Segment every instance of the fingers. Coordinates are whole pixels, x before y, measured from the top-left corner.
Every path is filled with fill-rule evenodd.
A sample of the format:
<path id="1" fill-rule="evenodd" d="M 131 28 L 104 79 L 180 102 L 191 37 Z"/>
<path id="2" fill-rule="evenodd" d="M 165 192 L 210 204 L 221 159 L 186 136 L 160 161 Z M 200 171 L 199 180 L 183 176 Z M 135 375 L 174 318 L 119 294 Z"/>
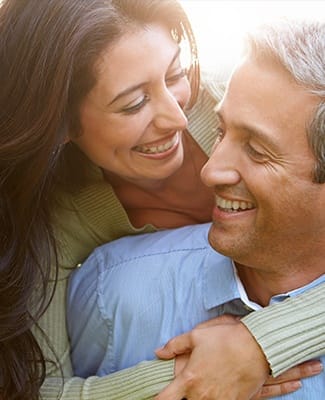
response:
<path id="1" fill-rule="evenodd" d="M 159 358 L 164 359 L 169 359 L 173 358 L 177 355 L 183 354 L 189 352 L 193 349 L 193 345 L 191 337 L 191 332 L 190 332 L 183 334 L 176 337 L 168 341 L 166 345 L 160 348 L 155 350 L 155 353 Z"/>
<path id="2" fill-rule="evenodd" d="M 188 362 L 190 355 L 190 353 L 184 353 L 186 354 L 179 355 L 175 357 L 174 371 L 174 375 L 177 376 L 182 372 Z"/>
<path id="3" fill-rule="evenodd" d="M 251 400 L 256 400 L 273 397 L 286 394 L 291 393 L 301 388 L 303 384 L 298 380 L 300 379 L 319 374 L 323 369 L 322 363 L 318 361 L 314 360 L 315 361 L 309 361 L 292 368 L 284 373 L 280 375 L 276 378 L 269 378 L 266 382 L 264 386 L 253 396 Z"/>
<path id="4" fill-rule="evenodd" d="M 191 332 L 189 332 L 178 336 L 168 341 L 166 345 L 158 349 L 156 349 L 155 353 L 159 358 L 164 359 L 169 359 L 173 358 L 177 355 L 183 354 L 192 351 L 193 347 L 192 338 Z M 225 315 L 210 320 L 197 325 L 196 329 L 201 329 L 211 327 L 217 325 L 233 324 L 238 323 L 239 317 L 234 316 L 225 314 Z"/>
<path id="5" fill-rule="evenodd" d="M 314 361 L 309 361 L 296 366 L 287 371 L 280 375 L 276 378 L 269 378 L 266 382 L 266 384 L 283 383 L 281 382 L 293 381 L 308 377 L 319 374 L 323 370 L 323 366 L 321 362 L 316 360 L 312 360 Z"/>
<path id="6" fill-rule="evenodd" d="M 273 385 L 266 385 L 261 388 L 251 399 L 252 400 L 257 400 L 274 397 L 294 392 L 302 387 L 302 385 L 300 381 L 289 381 L 291 382 L 286 382 Z"/>
<path id="7" fill-rule="evenodd" d="M 156 400 L 171 400 L 180 399 L 184 398 L 185 394 L 183 390 L 181 389 L 183 385 L 175 384 L 174 383 L 175 381 L 170 384 L 158 395 L 153 399 Z"/>

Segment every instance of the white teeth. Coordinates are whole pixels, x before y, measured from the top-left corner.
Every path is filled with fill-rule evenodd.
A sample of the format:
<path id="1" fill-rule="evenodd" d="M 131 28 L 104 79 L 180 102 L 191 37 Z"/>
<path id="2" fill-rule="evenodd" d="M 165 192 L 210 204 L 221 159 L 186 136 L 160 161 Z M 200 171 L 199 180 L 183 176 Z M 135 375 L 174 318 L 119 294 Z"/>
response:
<path id="1" fill-rule="evenodd" d="M 225 211 L 232 212 L 240 211 L 254 208 L 254 207 L 253 203 L 244 201 L 240 201 L 234 200 L 236 201 L 227 200 L 218 196 L 216 196 L 216 205 L 221 209 Z"/>
<path id="2" fill-rule="evenodd" d="M 240 208 L 244 210 L 248 208 L 247 205 L 248 204 L 242 201 L 240 203 Z"/>
<path id="3" fill-rule="evenodd" d="M 176 133 L 172 139 L 164 144 L 158 146 L 154 146 L 150 147 L 144 145 L 142 146 L 137 146 L 133 149 L 136 151 L 141 152 L 147 154 L 157 154 L 162 153 L 168 150 L 174 146 L 178 139 L 178 135 Z"/>

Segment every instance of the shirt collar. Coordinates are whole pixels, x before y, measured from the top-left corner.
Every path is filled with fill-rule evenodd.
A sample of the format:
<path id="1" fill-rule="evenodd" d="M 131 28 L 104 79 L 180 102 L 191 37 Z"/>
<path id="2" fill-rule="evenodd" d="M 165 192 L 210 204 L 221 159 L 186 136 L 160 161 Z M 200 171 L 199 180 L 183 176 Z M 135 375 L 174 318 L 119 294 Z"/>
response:
<path id="1" fill-rule="evenodd" d="M 311 282 L 306 285 L 288 292 L 276 295 L 272 297 L 269 304 L 278 303 L 288 298 L 289 297 L 294 297 L 302 293 L 315 287 L 324 282 L 325 282 L 325 273 L 318 278 Z"/>
<path id="2" fill-rule="evenodd" d="M 236 267 L 231 259 L 220 254 L 211 248 L 209 248 L 204 263 L 204 281 L 203 285 L 204 289 L 204 304 L 207 310 L 236 299 L 241 299 L 243 303 L 253 310 L 262 309 L 260 305 L 249 300 L 247 294 L 237 273 Z M 293 297 L 302 293 L 324 282 L 325 282 L 325 273 L 322 276 L 304 286 L 297 289 L 273 296 L 271 299 L 269 304 L 277 303 L 282 301 L 289 297 Z"/>
<path id="3" fill-rule="evenodd" d="M 203 288 L 204 304 L 206 309 L 210 309 L 233 300 L 240 297 L 239 291 L 237 286 L 231 259 L 218 253 L 209 247 L 204 262 Z"/>
<path id="4" fill-rule="evenodd" d="M 236 283 L 240 298 L 245 305 L 249 307 L 249 309 L 254 310 L 258 310 L 262 308 L 262 306 L 250 300 L 249 299 L 245 289 L 240 279 L 238 274 L 237 269 L 233 261 L 232 260 L 232 265 L 234 277 L 236 281 Z"/>

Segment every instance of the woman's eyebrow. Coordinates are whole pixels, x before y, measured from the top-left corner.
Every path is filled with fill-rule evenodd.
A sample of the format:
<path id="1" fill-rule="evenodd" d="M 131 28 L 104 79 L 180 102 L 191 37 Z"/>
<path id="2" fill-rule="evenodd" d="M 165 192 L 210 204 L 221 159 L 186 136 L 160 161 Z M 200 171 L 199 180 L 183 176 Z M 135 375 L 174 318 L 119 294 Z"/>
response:
<path id="1" fill-rule="evenodd" d="M 149 82 L 145 81 L 129 87 L 117 94 L 111 102 L 106 105 L 109 106 L 119 99 L 120 98 L 133 92 L 137 90 Z M 178 46 L 176 51 L 169 65 L 168 64 L 168 69 L 170 68 L 177 59 L 179 57 L 181 50 L 179 46 Z"/>
<path id="2" fill-rule="evenodd" d="M 114 98 L 111 102 L 106 105 L 109 106 L 122 97 L 131 93 L 134 91 L 135 91 L 147 83 L 149 82 L 143 81 L 145 82 L 140 82 L 140 83 L 129 87 L 124 90 L 114 97 Z"/>

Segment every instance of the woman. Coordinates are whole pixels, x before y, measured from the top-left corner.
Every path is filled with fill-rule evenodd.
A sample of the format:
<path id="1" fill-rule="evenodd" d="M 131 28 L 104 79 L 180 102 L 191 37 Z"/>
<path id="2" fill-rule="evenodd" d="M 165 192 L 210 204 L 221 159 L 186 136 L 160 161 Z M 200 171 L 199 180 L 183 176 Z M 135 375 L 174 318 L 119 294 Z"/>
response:
<path id="1" fill-rule="evenodd" d="M 42 398 L 83 399 L 145 399 L 159 392 L 173 377 L 174 362 L 152 362 L 103 378 L 73 379 L 65 323 L 65 292 L 69 272 L 98 245 L 125 235 L 209 221 L 214 196 L 200 182 L 199 173 L 213 138 L 215 122 L 211 115 L 215 102 L 205 90 L 193 112 L 204 117 L 204 127 L 195 121 L 190 136 L 184 110 L 194 104 L 199 87 L 197 55 L 195 43 L 190 25 L 180 5 L 175 0 L 43 0 L 7 0 L 2 3 L 0 11 L 1 103 L 0 161 L 1 165 L 1 308 L 1 397 L 13 399 L 37 399 L 40 386 L 47 375 L 42 391 Z M 189 44 L 192 57 L 191 69 L 186 73 L 181 66 L 178 45 L 183 36 Z M 139 31 L 146 47 L 138 48 L 131 37 Z M 131 54 L 133 63 L 125 63 Z M 205 115 L 210 115 L 210 121 L 205 121 Z M 117 62 L 120 56 L 127 57 Z"/>

